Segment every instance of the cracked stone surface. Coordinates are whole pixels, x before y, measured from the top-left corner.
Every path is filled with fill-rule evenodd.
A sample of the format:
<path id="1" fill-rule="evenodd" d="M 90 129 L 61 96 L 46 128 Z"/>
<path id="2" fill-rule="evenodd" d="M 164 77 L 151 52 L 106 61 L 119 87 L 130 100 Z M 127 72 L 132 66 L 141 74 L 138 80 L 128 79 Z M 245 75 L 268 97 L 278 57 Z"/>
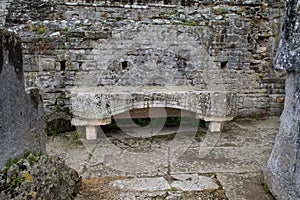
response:
<path id="1" fill-rule="evenodd" d="M 259 172 L 256 172 L 252 173 L 218 173 L 217 175 L 218 179 L 226 192 L 226 196 L 230 199 L 236 199 L 243 200 L 247 199 L 256 200 L 263 200 L 261 199 L 269 200 L 273 199 L 272 197 L 267 195 L 263 189 L 262 191 L 261 180 L 261 173 Z"/>
<path id="2" fill-rule="evenodd" d="M 152 191 L 169 190 L 172 188 L 171 187 L 166 180 L 162 177 L 156 177 L 152 178 L 137 178 L 122 180 L 117 180 L 113 182 L 112 183 L 113 186 L 122 189 L 124 189 L 132 191 Z"/>
<path id="3" fill-rule="evenodd" d="M 50 138 L 47 144 L 47 150 L 50 155 L 60 155 L 69 165 L 77 170 L 84 178 L 82 190 L 76 199 L 199 199 L 255 199 L 268 200 L 273 198 L 265 192 L 261 182 L 261 174 L 270 154 L 279 125 L 279 117 L 271 117 L 264 119 L 239 119 L 226 123 L 222 133 L 208 133 L 199 136 L 188 127 L 166 127 L 154 136 L 148 137 L 132 137 L 119 130 L 103 130 L 95 141 L 86 141 L 83 134 L 79 140 L 74 140 L 72 132 L 61 136 Z"/>
<path id="4" fill-rule="evenodd" d="M 173 178 L 176 180 L 171 183 L 172 188 L 177 188 L 178 190 L 187 191 L 201 191 L 205 189 L 209 190 L 210 189 L 218 189 L 219 186 L 216 183 L 212 178 L 204 176 L 200 176 L 196 174 L 181 174 L 179 175 L 172 175 L 172 179 Z"/>

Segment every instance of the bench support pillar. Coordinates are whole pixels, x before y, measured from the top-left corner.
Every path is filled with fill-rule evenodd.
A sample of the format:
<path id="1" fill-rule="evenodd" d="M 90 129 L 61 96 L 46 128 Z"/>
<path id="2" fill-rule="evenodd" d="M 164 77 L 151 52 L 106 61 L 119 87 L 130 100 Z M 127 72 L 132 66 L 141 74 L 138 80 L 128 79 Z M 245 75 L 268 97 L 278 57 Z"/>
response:
<path id="1" fill-rule="evenodd" d="M 216 122 L 212 121 L 209 123 L 209 131 L 212 132 L 221 132 L 223 127 L 224 122 L 218 122 L 220 121 Z"/>
<path id="2" fill-rule="evenodd" d="M 72 124 L 76 126 L 84 126 L 86 130 L 86 139 L 89 140 L 95 140 L 97 139 L 98 129 L 99 131 L 98 126 L 110 124 L 111 122 L 111 118 L 101 119 L 81 119 L 73 118 L 72 120 Z"/>
<path id="3" fill-rule="evenodd" d="M 96 140 L 97 138 L 97 126 L 88 125 L 87 127 L 86 125 L 86 139 L 89 140 Z"/>

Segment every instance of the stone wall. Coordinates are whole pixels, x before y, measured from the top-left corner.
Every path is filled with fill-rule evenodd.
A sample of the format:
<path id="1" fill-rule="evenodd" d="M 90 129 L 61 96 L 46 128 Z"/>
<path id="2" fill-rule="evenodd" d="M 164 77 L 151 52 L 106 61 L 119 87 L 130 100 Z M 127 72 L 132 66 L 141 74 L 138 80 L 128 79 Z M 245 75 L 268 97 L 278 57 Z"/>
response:
<path id="1" fill-rule="evenodd" d="M 11 33 L 9 32 L 0 30 L 0 108 L 0 169 L 4 166 L 8 158 L 19 156 L 30 150 L 38 152 L 45 150 L 45 139 L 43 129 L 43 108 L 41 99 L 37 88 L 31 88 L 27 89 L 27 94 L 25 91 L 22 57 L 21 40 Z"/>
<path id="2" fill-rule="evenodd" d="M 4 26 L 6 21 L 6 17 L 8 13 L 9 8 L 12 0 L 0 0 L 0 27 Z"/>
<path id="3" fill-rule="evenodd" d="M 26 76 L 26 86 L 38 86 L 42 91 L 46 113 L 63 112 L 69 114 L 70 100 L 70 90 L 75 86 L 142 86 L 146 85 L 173 86 L 190 86 L 205 90 L 229 90 L 237 93 L 237 116 L 250 116 L 254 113 L 271 115 L 281 113 L 284 93 L 284 73 L 275 71 L 272 66 L 273 58 L 278 45 L 283 7 L 282 1 L 200 1 L 188 7 L 177 4 L 150 1 L 133 5 L 115 1 L 100 3 L 49 1 L 37 1 L 23 0 L 14 2 L 10 7 L 6 20 L 6 26 L 20 34 L 23 40 L 24 52 L 24 69 Z"/>
<path id="4" fill-rule="evenodd" d="M 287 1 L 286 12 L 281 40 L 276 60 L 276 68 L 287 70 L 286 91 L 284 110 L 281 116 L 281 122 L 279 132 L 276 138 L 273 150 L 270 157 L 266 168 L 264 172 L 264 178 L 272 193 L 277 199 L 287 200 L 288 199 L 300 199 L 300 120 L 300 65 L 299 61 L 300 53 L 300 17 L 299 13 L 300 9 L 300 1 L 298 0 L 291 1 Z"/>

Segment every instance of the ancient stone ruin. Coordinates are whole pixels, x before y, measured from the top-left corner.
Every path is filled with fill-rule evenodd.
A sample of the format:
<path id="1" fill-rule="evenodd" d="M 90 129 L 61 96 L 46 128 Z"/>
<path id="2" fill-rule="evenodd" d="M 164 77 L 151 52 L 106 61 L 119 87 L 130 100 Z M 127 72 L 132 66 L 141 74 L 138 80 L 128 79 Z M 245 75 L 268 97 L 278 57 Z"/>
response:
<path id="1" fill-rule="evenodd" d="M 46 128 L 47 132 L 63 132 L 72 129 L 71 123 L 72 117 L 74 125 L 90 125 L 88 121 L 103 120 L 94 116 L 87 118 L 78 113 L 77 98 L 72 101 L 71 96 L 76 97 L 76 90 L 82 87 L 110 92 L 111 87 L 131 87 L 130 95 L 142 87 L 146 88 L 143 95 L 147 96 L 147 87 L 153 87 L 159 93 L 164 93 L 160 88 L 166 87 L 172 94 L 161 97 L 157 105 L 194 112 L 196 117 L 216 123 L 215 130 L 220 130 L 223 122 L 235 116 L 255 116 L 279 114 L 282 109 L 284 90 L 284 73 L 275 71 L 271 65 L 278 45 L 284 2 L 279 0 L 273 1 L 169 1 L 39 1 L 22 0 L 24 1 L 3 1 L 2 6 L 3 26 L 21 35 L 23 46 L 25 80 L 27 87 L 37 86 L 41 91 L 44 99 Z M 229 107 L 224 107 L 225 114 L 217 115 L 210 113 L 213 106 L 205 111 L 196 110 L 197 105 L 183 105 L 195 97 L 192 96 L 201 92 L 215 95 L 222 94 Z M 118 112 L 112 111 L 111 115 L 130 109 L 140 108 L 141 106 L 129 106 L 131 100 L 125 105 L 117 105 Z M 175 97 L 177 91 L 191 91 L 182 99 L 177 101 Z M 178 102 L 179 106 L 171 106 L 165 101 Z M 209 107 L 213 97 L 204 101 Z M 91 93 L 91 95 L 101 96 L 102 94 Z M 94 113 L 102 107 L 95 108 Z M 116 101 L 108 102 L 109 106 Z"/>
<path id="2" fill-rule="evenodd" d="M 300 90 L 300 52 L 299 48 L 300 42 L 300 26 L 299 28 L 300 18 L 299 14 L 300 8 L 300 0 L 296 1 L 287 1 L 286 12 L 284 19 L 284 23 L 283 30 L 276 60 L 276 68 L 281 69 L 285 69 L 287 72 L 285 106 L 281 118 L 281 123 L 279 132 L 276 138 L 273 150 L 264 173 L 264 177 L 266 182 L 270 188 L 273 195 L 279 199 L 300 199 L 300 117 L 300 96 L 299 98 Z"/>
<path id="3" fill-rule="evenodd" d="M 83 147 L 66 140 L 60 143 L 48 145 L 53 152 L 57 151 L 79 170 L 87 175 L 95 175 L 104 173 L 118 174 L 115 169 L 102 168 L 107 159 L 120 168 L 140 170 L 127 163 L 128 155 L 123 159 L 113 157 L 109 153 L 118 152 L 103 145 L 99 148 L 91 145 L 97 142 L 97 127 L 111 123 L 112 119 L 158 117 L 162 116 L 161 108 L 166 108 L 166 116 L 186 116 L 206 121 L 211 139 L 215 136 L 213 132 L 220 133 L 225 123 L 235 118 L 269 116 L 281 114 L 285 100 L 281 126 L 271 156 L 264 174 L 266 182 L 274 196 L 279 199 L 299 199 L 299 98 L 299 1 L 287 1 L 287 10 L 280 42 L 280 37 L 285 0 L 228 0 L 224 1 L 202 0 L 119 0 L 0 0 L 0 26 L 8 30 L 0 32 L 0 111 L 0 168 L 9 157 L 19 156 L 28 150 L 45 151 L 45 142 L 43 127 L 50 136 L 72 130 L 76 126 L 85 128 L 86 139 L 95 141 L 84 140 Z M 255 172 L 247 177 L 257 177 L 261 170 L 267 154 L 271 149 L 268 139 L 274 135 L 270 133 L 255 133 L 248 138 L 241 135 L 234 137 L 235 133 L 250 133 L 245 130 L 256 131 L 250 124 L 244 125 L 233 122 L 229 125 L 236 128 L 231 135 L 225 135 L 214 153 L 202 160 L 196 152 L 201 142 L 195 144 L 188 156 L 181 159 L 177 165 L 166 160 L 155 154 L 161 162 L 150 165 L 158 178 L 167 184 L 176 182 L 177 175 L 171 174 L 171 170 L 194 174 L 197 180 L 199 173 L 212 173 L 211 168 L 218 172 L 212 176 L 205 174 L 206 178 L 212 181 L 216 190 L 222 184 L 227 186 L 226 191 L 232 189 L 231 183 L 244 178 L 243 172 Z M 81 156 L 73 157 L 57 148 L 56 144 L 70 146 Z M 285 72 L 275 70 L 273 64 L 279 46 L 275 67 L 287 70 L 287 81 Z M 75 172 L 75 182 L 71 181 L 72 186 L 77 185 L 78 177 Z M 253 147 L 253 142 L 261 139 L 262 143 Z M 277 123 L 270 123 L 265 129 L 260 125 L 266 131 Z M 129 165 L 119 166 L 118 159 Z M 241 157 L 253 158 L 253 155 L 258 157 L 244 161 Z M 162 168 L 158 168 L 155 164 L 163 164 Z M 236 139 L 242 139 L 234 143 L 229 143 Z M 48 157 L 43 157 L 44 161 L 48 163 Z M 142 158 L 147 161 L 153 161 L 147 157 Z M 210 151 L 215 147 L 206 146 Z M 217 158 L 223 157 L 226 162 Z M 116 144 L 123 145 L 119 140 Z M 168 190 L 173 190 L 169 184 Z M 20 38 L 14 36 L 16 32 Z M 40 98 L 39 91 L 44 99 Z"/>
<path id="4" fill-rule="evenodd" d="M 43 129 L 43 104 L 37 88 L 27 88 L 27 92 L 25 92 L 24 76 L 23 69 L 21 39 L 12 33 L 6 31 L 0 30 L 0 100 L 0 160 L 0 168 L 3 167 L 8 159 L 13 157 L 17 157 L 28 151 L 45 152 L 45 137 Z"/>

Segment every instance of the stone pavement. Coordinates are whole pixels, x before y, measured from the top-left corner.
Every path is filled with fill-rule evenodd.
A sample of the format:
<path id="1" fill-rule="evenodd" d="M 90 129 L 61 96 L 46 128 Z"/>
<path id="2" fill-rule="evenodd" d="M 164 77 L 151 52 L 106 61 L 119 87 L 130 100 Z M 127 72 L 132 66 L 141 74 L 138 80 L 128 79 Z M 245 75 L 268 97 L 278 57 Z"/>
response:
<path id="1" fill-rule="evenodd" d="M 272 198 L 265 190 L 260 181 L 262 172 L 273 146 L 274 139 L 279 127 L 279 117 L 270 117 L 262 120 L 248 119 L 238 119 L 226 123 L 222 133 L 208 133 L 204 135 L 188 126 L 174 127 L 166 127 L 149 137 L 131 137 L 136 132 L 149 131 L 152 127 L 144 127 L 132 129 L 128 128 L 124 131 L 118 130 L 106 130 L 98 135 L 98 139 L 94 141 L 87 141 L 82 134 L 81 139 L 75 141 L 76 133 L 68 133 L 60 137 L 49 138 L 47 146 L 47 150 L 50 155 L 58 155 L 65 159 L 68 164 L 79 172 L 84 177 L 82 190 L 76 199 L 210 199 L 252 199 L 263 200 Z M 79 127 L 77 132 L 81 133 Z"/>

